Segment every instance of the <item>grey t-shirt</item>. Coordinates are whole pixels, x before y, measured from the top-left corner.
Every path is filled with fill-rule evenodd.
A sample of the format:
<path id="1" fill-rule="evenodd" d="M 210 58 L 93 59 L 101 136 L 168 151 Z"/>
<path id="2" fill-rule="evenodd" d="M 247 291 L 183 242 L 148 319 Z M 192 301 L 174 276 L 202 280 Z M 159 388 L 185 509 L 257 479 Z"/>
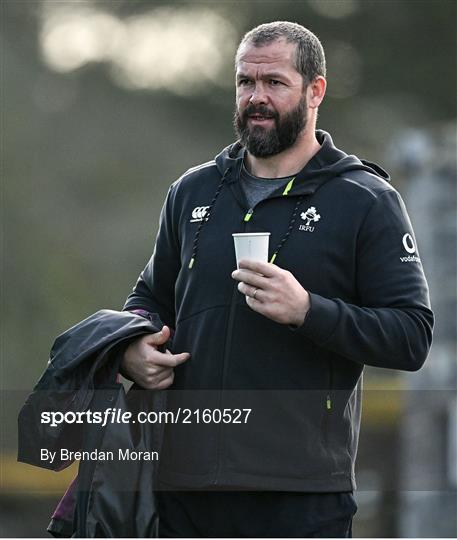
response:
<path id="1" fill-rule="evenodd" d="M 250 207 L 251 209 L 258 203 L 266 198 L 278 188 L 284 185 L 285 186 L 294 176 L 283 177 L 276 179 L 257 177 L 248 172 L 243 162 L 240 175 L 241 183 Z"/>

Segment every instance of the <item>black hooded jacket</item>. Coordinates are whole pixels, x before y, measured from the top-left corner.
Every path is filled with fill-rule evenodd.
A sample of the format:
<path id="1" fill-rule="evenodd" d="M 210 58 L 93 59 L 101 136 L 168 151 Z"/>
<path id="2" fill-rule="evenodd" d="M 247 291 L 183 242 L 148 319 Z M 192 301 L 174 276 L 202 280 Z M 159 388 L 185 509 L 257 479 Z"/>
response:
<path id="1" fill-rule="evenodd" d="M 170 410 L 193 410 L 251 408 L 247 423 L 224 422 L 215 414 L 210 422 L 177 423 L 166 425 L 160 468 L 160 481 L 176 486 L 200 488 L 220 487 L 306 491 L 347 491 L 355 488 L 354 467 L 360 422 L 361 378 L 364 365 L 411 371 L 421 368 L 431 345 L 433 320 L 426 283 L 412 227 L 401 198 L 381 168 L 338 150 L 326 132 L 315 132 L 322 148 L 284 189 L 278 190 L 250 210 L 239 179 L 244 149 L 237 143 L 227 148 L 212 161 L 191 169 L 171 186 L 162 211 L 155 250 L 123 309 L 142 309 L 159 314 L 163 321 L 175 329 L 172 352 L 191 352 L 191 359 L 175 369 L 175 380 L 169 395 Z M 230 274 L 236 267 L 232 232 L 270 232 L 270 261 L 293 274 L 310 295 L 311 307 L 301 328 L 294 328 L 271 321 L 250 309 Z"/>

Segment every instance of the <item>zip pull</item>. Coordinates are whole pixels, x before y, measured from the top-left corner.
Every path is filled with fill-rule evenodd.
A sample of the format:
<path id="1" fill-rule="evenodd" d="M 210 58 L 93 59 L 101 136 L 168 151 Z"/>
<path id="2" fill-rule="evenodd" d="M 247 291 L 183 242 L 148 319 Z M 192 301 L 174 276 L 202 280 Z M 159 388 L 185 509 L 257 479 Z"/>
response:
<path id="1" fill-rule="evenodd" d="M 244 221 L 247 222 L 250 220 L 254 212 L 253 208 L 250 208 L 244 217 Z"/>
<path id="2" fill-rule="evenodd" d="M 331 395 L 327 395 L 326 400 L 326 406 L 327 410 L 331 410 L 332 408 L 332 402 L 330 396 Z"/>

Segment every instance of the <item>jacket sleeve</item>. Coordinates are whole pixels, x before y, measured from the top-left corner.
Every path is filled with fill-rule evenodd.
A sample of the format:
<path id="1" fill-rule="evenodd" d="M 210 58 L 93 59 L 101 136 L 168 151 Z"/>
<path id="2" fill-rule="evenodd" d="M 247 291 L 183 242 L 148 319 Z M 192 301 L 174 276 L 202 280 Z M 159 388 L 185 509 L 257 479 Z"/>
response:
<path id="1" fill-rule="evenodd" d="M 141 273 L 132 292 L 126 300 L 123 310 L 141 309 L 153 314 L 157 314 L 165 324 L 175 328 L 175 296 L 174 289 L 177 276 L 181 267 L 179 241 L 176 229 L 176 225 L 173 220 L 174 184 L 169 190 L 160 215 L 159 228 L 152 256 Z"/>
<path id="2" fill-rule="evenodd" d="M 357 265 L 356 284 L 358 301 L 352 304 L 337 298 L 329 299 L 310 292 L 311 307 L 303 325 L 296 330 L 313 341 L 318 345 L 358 363 L 385 368 L 413 371 L 420 369 L 425 361 L 431 345 L 434 319 L 431 311 L 427 284 L 417 250 L 413 230 L 403 202 L 397 192 L 393 189 L 384 192 L 376 198 L 362 224 L 357 241 Z"/>

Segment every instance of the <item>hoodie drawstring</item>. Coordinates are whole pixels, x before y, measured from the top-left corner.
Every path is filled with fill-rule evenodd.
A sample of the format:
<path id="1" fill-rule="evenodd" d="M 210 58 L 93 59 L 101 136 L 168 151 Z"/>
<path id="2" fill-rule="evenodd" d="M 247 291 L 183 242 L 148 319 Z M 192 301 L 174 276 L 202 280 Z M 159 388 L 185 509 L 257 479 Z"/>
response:
<path id="1" fill-rule="evenodd" d="M 297 213 L 300 205 L 305 195 L 300 195 L 297 201 L 291 216 L 289 223 L 288 228 L 285 234 L 279 243 L 269 262 L 273 264 L 279 252 L 282 248 L 288 239 L 291 233 L 296 220 Z"/>
<path id="2" fill-rule="evenodd" d="M 222 189 L 227 177 L 231 171 L 231 166 L 225 170 L 212 200 L 205 215 L 199 224 L 194 237 L 192 253 L 188 268 L 192 269 L 196 259 L 199 245 L 199 240 L 201 232 L 204 226 L 209 221 L 215 203 Z M 278 244 L 269 262 L 274 263 L 279 252 L 281 250 L 291 234 L 301 202 L 303 201 L 304 195 L 299 196 L 289 221 L 288 228 L 282 239 Z M 287 185 L 282 195 L 287 196 L 292 187 L 295 178 L 293 178 Z M 252 214 L 248 214 L 250 219 Z M 249 221 L 245 217 L 245 221 Z"/>
<path id="3" fill-rule="evenodd" d="M 194 237 L 191 259 L 187 268 L 192 269 L 197 255 L 200 234 L 203 227 L 205 223 L 209 221 L 213 207 L 221 191 L 226 178 L 231 171 L 231 167 L 228 167 L 224 173 L 219 184 L 212 200 L 206 212 L 198 226 L 197 230 Z"/>

